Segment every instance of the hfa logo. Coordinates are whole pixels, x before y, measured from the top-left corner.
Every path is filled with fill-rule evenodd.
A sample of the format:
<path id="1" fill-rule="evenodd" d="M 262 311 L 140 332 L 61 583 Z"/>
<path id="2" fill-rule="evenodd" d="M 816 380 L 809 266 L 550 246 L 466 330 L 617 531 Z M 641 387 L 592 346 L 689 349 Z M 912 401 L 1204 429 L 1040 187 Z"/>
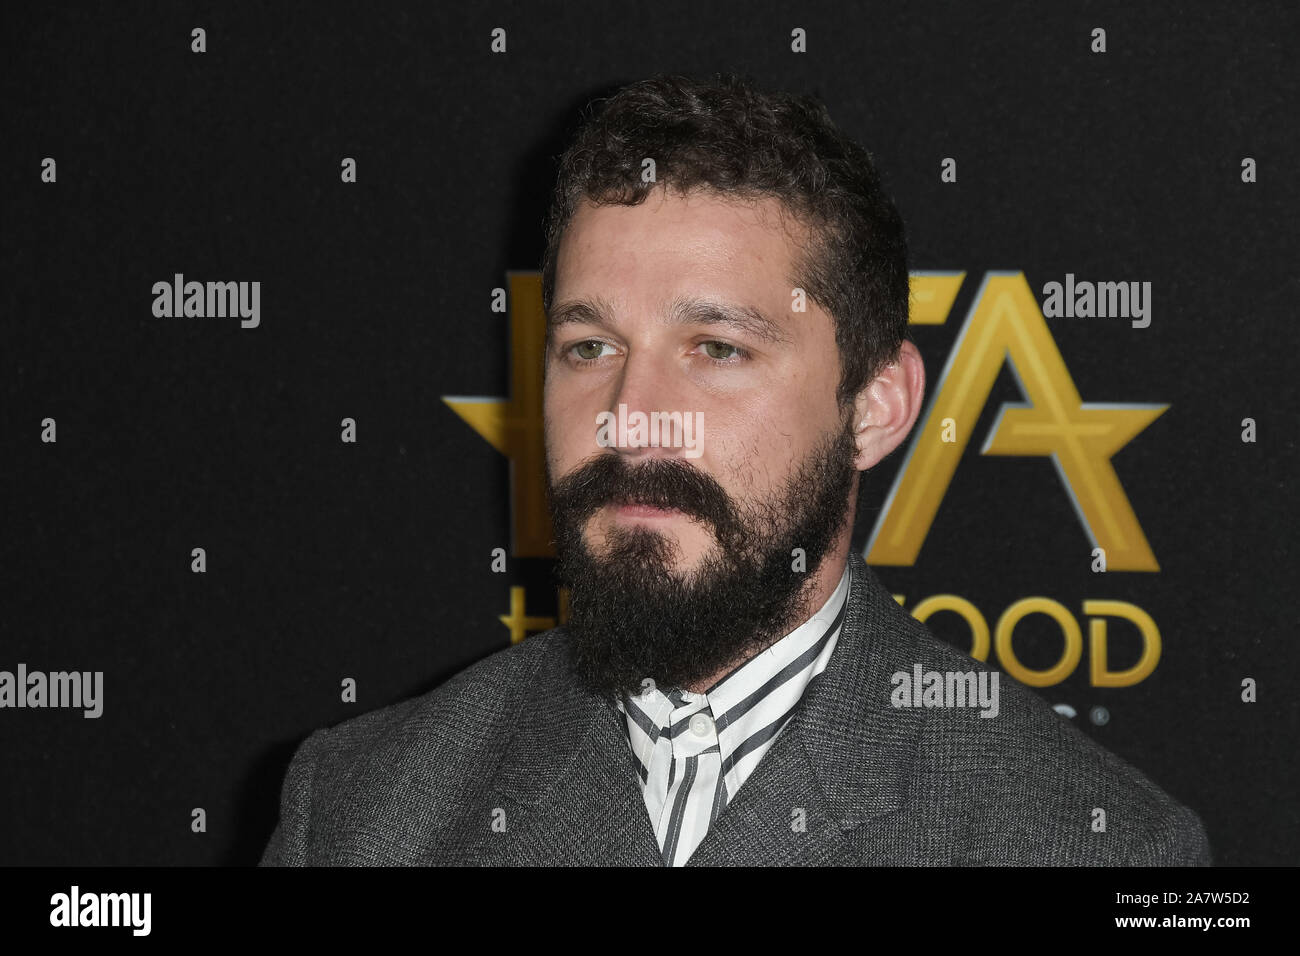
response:
<path id="1" fill-rule="evenodd" d="M 1009 363 L 1026 401 L 1003 405 L 980 451 L 981 455 L 1050 456 L 1089 540 L 1104 552 L 1107 570 L 1156 571 L 1160 569 L 1109 459 L 1170 406 L 1161 404 L 1082 402 L 1023 272 L 988 272 L 984 278 L 947 361 L 865 550 L 867 562 L 878 565 L 913 565 L 1003 364 Z M 511 394 L 509 398 L 444 396 L 448 405 L 511 462 L 512 551 L 515 557 L 552 557 L 550 520 L 545 499 L 541 372 L 545 327 L 539 272 L 509 272 L 508 276 L 511 323 Z M 965 277 L 965 272 L 913 272 L 911 324 L 944 325 Z"/>
<path id="2" fill-rule="evenodd" d="M 933 396 L 868 542 L 865 555 L 870 564 L 913 565 L 1004 362 L 1009 363 L 1025 402 L 1003 404 L 980 452 L 984 455 L 1050 456 L 1092 547 L 1103 551 L 1107 570 L 1156 571 L 1160 569 L 1109 459 L 1167 409 L 1167 404 L 1083 403 L 1023 273 L 988 272 L 933 390 Z M 912 273 L 912 324 L 945 324 L 965 273 Z"/>

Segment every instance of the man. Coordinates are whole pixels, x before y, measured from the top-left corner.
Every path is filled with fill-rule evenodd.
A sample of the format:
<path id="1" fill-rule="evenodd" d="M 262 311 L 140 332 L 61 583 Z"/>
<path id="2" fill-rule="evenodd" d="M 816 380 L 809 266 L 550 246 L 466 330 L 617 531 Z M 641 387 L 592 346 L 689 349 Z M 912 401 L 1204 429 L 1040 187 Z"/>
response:
<path id="1" fill-rule="evenodd" d="M 902 444 L 917 418 L 924 393 L 923 361 L 906 335 L 909 284 L 903 224 L 863 149 L 844 138 L 815 101 L 761 93 L 731 75 L 705 82 L 669 75 L 625 87 L 588 121 L 562 159 L 548 229 L 542 293 L 549 321 L 543 387 L 547 475 L 560 577 L 572 592 L 567 623 L 478 662 L 429 694 L 312 733 L 296 752 L 284 785 L 280 819 L 263 864 L 801 864 L 1208 864 L 1209 847 L 1197 816 L 1067 723 L 1037 697 L 937 639 L 898 605 L 850 545 L 859 475 Z M 911 706 L 934 692 L 951 706 Z"/>

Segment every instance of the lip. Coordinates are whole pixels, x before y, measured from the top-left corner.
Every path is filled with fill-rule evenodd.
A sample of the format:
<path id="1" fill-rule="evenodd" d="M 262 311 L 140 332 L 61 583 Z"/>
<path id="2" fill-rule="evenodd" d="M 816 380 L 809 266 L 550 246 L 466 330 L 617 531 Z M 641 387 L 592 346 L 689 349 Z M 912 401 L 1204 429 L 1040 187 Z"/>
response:
<path id="1" fill-rule="evenodd" d="M 621 505 L 616 508 L 617 516 L 631 518 L 669 518 L 679 516 L 683 513 L 675 509 L 661 509 L 649 505 Z"/>

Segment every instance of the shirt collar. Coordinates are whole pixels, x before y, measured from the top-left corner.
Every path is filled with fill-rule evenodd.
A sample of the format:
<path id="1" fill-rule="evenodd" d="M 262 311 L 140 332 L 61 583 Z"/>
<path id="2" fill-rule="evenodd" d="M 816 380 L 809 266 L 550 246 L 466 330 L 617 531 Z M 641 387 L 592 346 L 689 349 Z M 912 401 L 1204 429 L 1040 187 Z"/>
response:
<path id="1" fill-rule="evenodd" d="M 834 591 L 813 616 L 792 631 L 727 674 L 705 692 L 720 733 L 737 727 L 758 702 L 775 695 L 789 704 L 781 709 L 783 714 L 796 703 L 808 683 L 825 665 L 833 648 L 833 642 L 849 590 L 849 567 L 847 563 Z M 816 667 L 807 666 L 815 660 Z M 687 699 L 698 699 L 697 694 Z"/>

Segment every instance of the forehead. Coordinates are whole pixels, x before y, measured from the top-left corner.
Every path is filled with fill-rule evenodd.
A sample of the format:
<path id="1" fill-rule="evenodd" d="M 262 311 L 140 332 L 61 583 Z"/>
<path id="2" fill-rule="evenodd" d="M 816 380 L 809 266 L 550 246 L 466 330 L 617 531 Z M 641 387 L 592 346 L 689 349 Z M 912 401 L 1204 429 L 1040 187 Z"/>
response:
<path id="1" fill-rule="evenodd" d="M 810 231 L 773 196 L 750 198 L 719 195 L 710 191 L 695 190 L 684 195 L 660 187 L 637 206 L 597 205 L 585 200 L 578 206 L 564 233 L 556 259 L 556 291 L 574 295 L 593 290 L 572 288 L 589 284 L 600 285 L 616 282 L 633 293 L 639 284 L 665 292 L 665 281 L 680 286 L 705 281 L 789 295 L 796 261 L 807 245 Z"/>

